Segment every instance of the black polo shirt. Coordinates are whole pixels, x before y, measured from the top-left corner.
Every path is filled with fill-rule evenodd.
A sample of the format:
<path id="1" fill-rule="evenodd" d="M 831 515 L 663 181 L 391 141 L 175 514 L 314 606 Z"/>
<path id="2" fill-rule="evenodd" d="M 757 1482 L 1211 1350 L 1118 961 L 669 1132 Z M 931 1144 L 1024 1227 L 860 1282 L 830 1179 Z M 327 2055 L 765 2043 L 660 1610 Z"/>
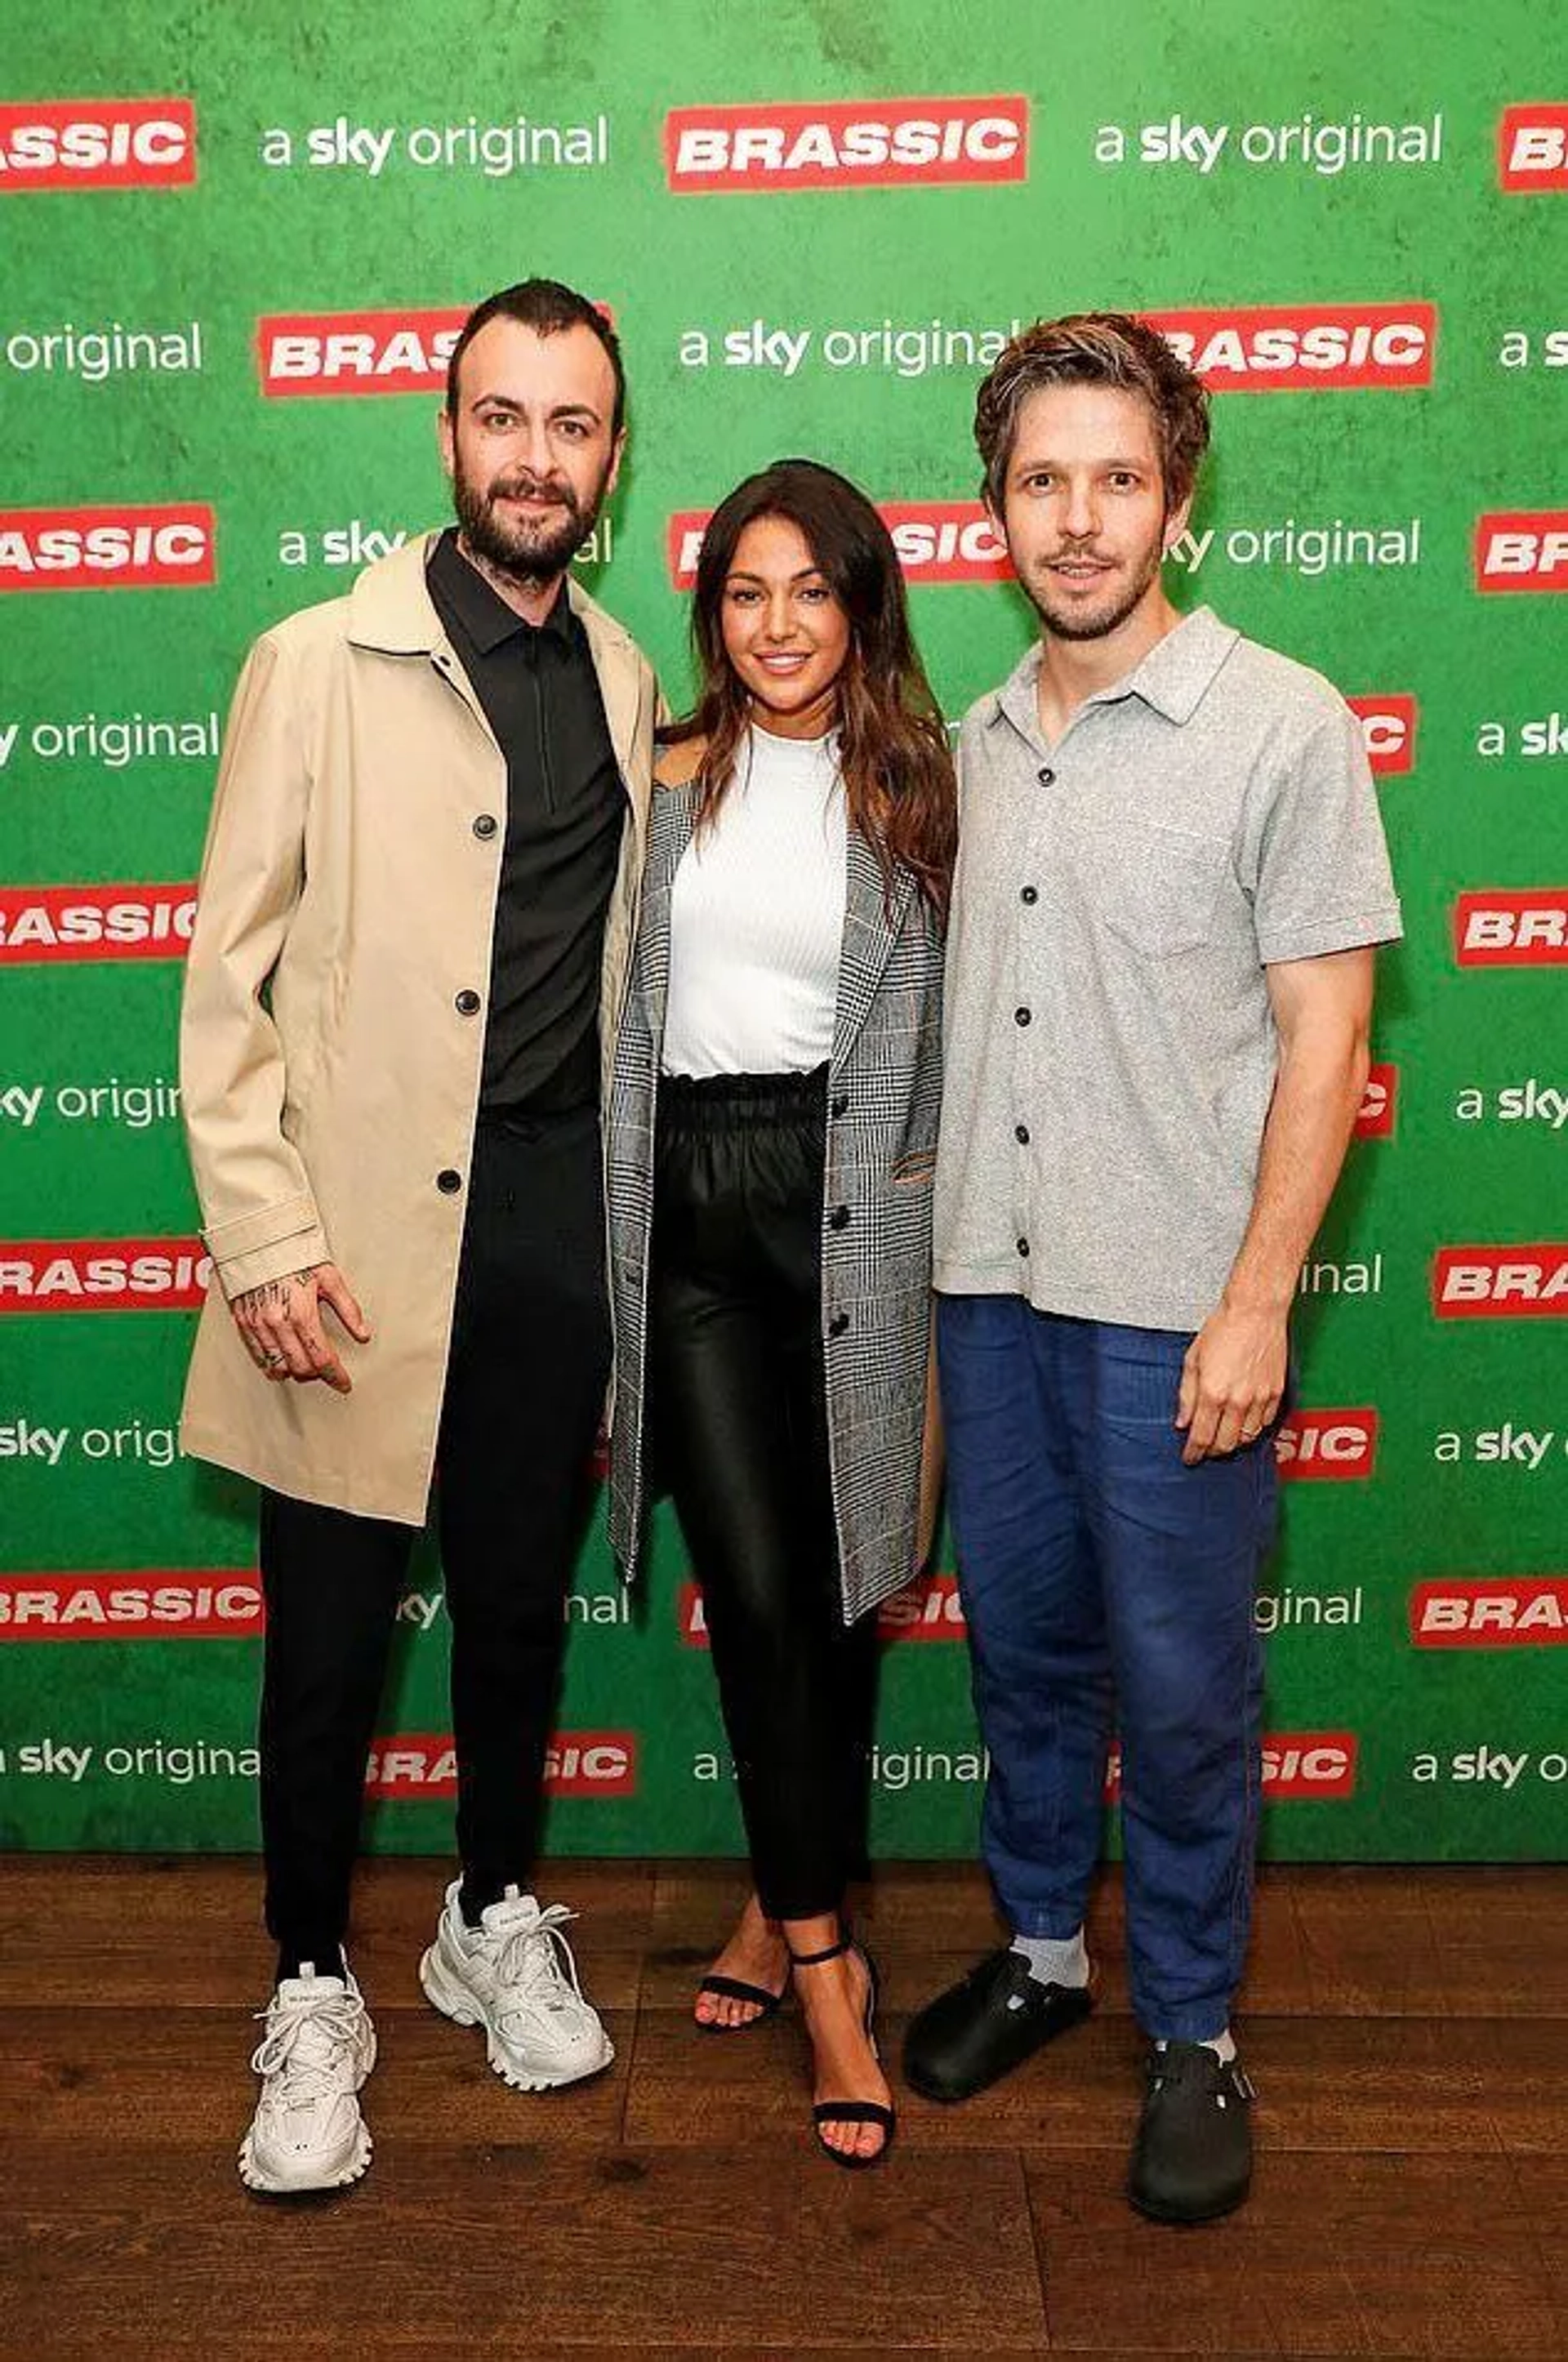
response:
<path id="1" fill-rule="evenodd" d="M 626 807 L 586 632 L 569 606 L 564 583 L 546 623 L 536 628 L 513 612 L 460 552 L 450 527 L 439 537 L 425 569 L 432 601 L 507 764 L 508 812 L 492 949 L 480 1100 L 481 1110 L 555 1111 L 593 1103 L 599 1095 L 598 1015 L 605 915 L 618 865 Z"/>

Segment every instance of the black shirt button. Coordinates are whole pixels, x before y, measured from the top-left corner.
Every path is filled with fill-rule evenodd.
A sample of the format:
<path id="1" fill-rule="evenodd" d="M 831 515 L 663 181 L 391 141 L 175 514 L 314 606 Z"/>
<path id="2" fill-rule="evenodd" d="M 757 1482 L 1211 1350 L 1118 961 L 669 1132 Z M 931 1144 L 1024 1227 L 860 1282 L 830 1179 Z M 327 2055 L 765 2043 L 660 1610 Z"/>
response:
<path id="1" fill-rule="evenodd" d="M 480 997 L 478 992 L 470 988 L 466 988 L 456 994 L 455 1006 L 459 1015 L 469 1016 L 477 1014 L 480 1007 Z"/>
<path id="2" fill-rule="evenodd" d="M 445 1168 L 436 1175 L 436 1187 L 442 1193 L 449 1195 L 456 1194 L 462 1188 L 461 1175 L 455 1168 Z"/>
<path id="3" fill-rule="evenodd" d="M 841 1311 L 834 1315 L 828 1323 L 828 1332 L 831 1337 L 839 1337 L 845 1333 L 849 1327 L 849 1315 Z"/>
<path id="4" fill-rule="evenodd" d="M 1033 885 L 1027 885 L 1021 889 L 1021 900 L 1024 905 L 1032 907 L 1038 900 L 1038 890 Z"/>
<path id="5" fill-rule="evenodd" d="M 480 813 L 472 822 L 472 832 L 476 838 L 482 840 L 491 840 L 496 835 L 499 824 L 497 819 L 490 813 Z"/>
<path id="6" fill-rule="evenodd" d="M 1016 1242 L 1018 1253 L 1023 1257 L 1027 1257 L 1030 1251 L 1028 1239 L 1020 1236 Z"/>
<path id="7" fill-rule="evenodd" d="M 840 1119 L 847 1113 L 849 1103 L 847 1096 L 840 1094 L 832 1100 L 830 1112 L 834 1119 Z"/>
<path id="8" fill-rule="evenodd" d="M 841 1204 L 834 1208 L 828 1219 L 831 1228 L 836 1231 L 841 1231 L 847 1227 L 851 1218 L 849 1206 Z"/>
<path id="9" fill-rule="evenodd" d="M 1021 1145 L 1029 1144 L 1031 1137 L 1029 1127 L 1025 1124 L 1021 1122 L 1015 1125 L 1014 1135 L 1018 1143 Z"/>
<path id="10" fill-rule="evenodd" d="M 1038 774 L 1039 782 L 1043 786 L 1048 787 L 1054 784 L 1055 775 L 1054 769 L 1048 767 L 1041 768 Z"/>
<path id="11" fill-rule="evenodd" d="M 1015 1022 L 1021 1027 L 1027 1027 L 1032 1021 L 1032 1013 L 1029 1008 L 1025 1006 L 1021 1006 L 1015 1010 Z"/>

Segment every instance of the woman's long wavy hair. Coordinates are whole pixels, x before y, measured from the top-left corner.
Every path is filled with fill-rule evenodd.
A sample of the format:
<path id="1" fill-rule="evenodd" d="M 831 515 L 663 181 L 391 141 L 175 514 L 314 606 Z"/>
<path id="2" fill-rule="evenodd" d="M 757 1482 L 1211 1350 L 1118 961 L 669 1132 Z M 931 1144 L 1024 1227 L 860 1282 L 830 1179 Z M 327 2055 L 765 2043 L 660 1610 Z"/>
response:
<path id="1" fill-rule="evenodd" d="M 846 478 L 811 459 L 786 458 L 743 480 L 717 508 L 707 527 L 697 568 L 690 628 L 701 688 L 693 712 L 664 734 L 671 744 L 699 736 L 707 742 L 695 776 L 697 828 L 712 822 L 734 774 L 736 755 L 753 718 L 748 694 L 728 661 L 722 631 L 724 589 L 744 529 L 757 519 L 781 517 L 798 527 L 849 622 L 849 647 L 838 681 L 835 718 L 848 821 L 876 852 L 890 894 L 896 870 L 906 869 L 937 916 L 945 916 L 956 840 L 955 778 L 946 731 L 911 634 L 902 574 L 889 531 L 870 502 Z"/>

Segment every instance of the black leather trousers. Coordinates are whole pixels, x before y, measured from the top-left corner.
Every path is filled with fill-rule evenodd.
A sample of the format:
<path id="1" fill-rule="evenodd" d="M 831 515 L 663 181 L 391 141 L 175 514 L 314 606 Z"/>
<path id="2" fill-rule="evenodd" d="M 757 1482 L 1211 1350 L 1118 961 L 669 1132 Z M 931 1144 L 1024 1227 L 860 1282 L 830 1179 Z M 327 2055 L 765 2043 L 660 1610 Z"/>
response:
<path id="1" fill-rule="evenodd" d="M 863 1873 L 877 1650 L 875 1616 L 844 1625 L 824 1398 L 821 1297 L 826 1073 L 660 1081 L 648 1323 L 648 1402 L 654 1462 L 671 1492 L 700 1584 L 759 1899 L 769 1916 L 798 1919 L 840 1909 L 847 1879 Z"/>

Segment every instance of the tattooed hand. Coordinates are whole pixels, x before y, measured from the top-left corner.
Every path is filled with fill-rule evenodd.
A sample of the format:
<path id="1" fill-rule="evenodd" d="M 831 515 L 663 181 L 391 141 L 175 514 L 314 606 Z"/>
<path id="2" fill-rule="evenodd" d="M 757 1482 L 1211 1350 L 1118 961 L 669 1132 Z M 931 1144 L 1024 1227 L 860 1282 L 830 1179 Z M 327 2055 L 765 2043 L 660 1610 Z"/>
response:
<path id="1" fill-rule="evenodd" d="M 229 1308 L 253 1362 L 270 1380 L 308 1382 L 319 1379 L 344 1395 L 351 1391 L 351 1382 L 339 1356 L 326 1336 L 319 1308 L 329 1305 L 339 1322 L 358 1341 L 368 1342 L 370 1334 L 361 1311 L 341 1272 L 329 1261 L 275 1279 L 234 1298 Z"/>

